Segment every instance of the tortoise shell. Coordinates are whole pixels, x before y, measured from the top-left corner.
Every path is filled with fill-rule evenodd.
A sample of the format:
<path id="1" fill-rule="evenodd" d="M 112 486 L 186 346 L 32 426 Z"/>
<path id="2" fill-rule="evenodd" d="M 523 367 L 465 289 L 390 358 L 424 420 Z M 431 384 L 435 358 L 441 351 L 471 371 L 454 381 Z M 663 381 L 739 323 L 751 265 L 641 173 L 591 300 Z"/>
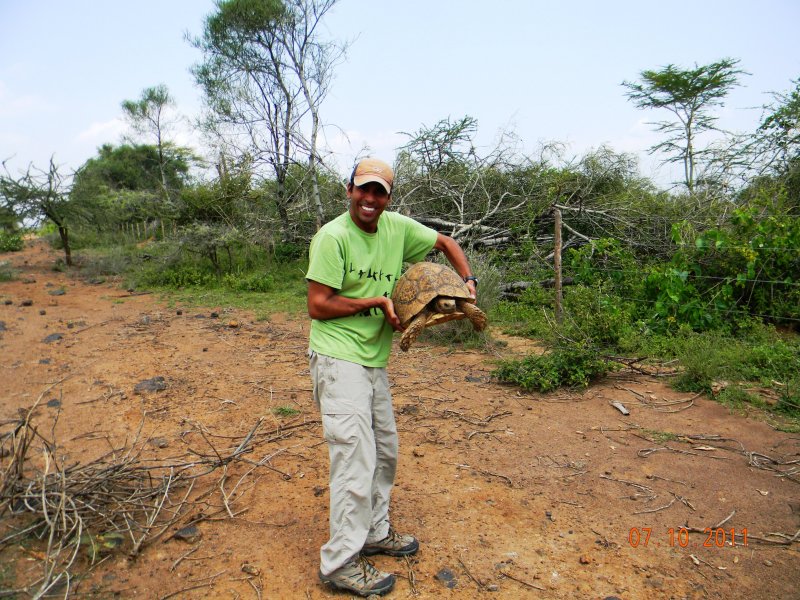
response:
<path id="1" fill-rule="evenodd" d="M 439 296 L 443 296 L 471 300 L 470 291 L 466 284 L 454 270 L 447 266 L 430 262 L 420 262 L 411 266 L 397 282 L 392 297 L 395 311 L 404 327 L 416 316 L 421 313 L 430 302 Z M 463 312 L 449 318 L 463 318 Z"/>

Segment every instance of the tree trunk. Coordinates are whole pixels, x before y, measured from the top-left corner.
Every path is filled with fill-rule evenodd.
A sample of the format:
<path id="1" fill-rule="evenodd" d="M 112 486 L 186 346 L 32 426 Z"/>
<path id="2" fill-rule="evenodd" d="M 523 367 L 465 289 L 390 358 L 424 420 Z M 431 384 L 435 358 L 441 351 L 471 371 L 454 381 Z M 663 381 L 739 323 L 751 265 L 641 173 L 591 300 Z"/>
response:
<path id="1" fill-rule="evenodd" d="M 63 247 L 65 255 L 65 261 L 66 265 L 71 267 L 73 265 L 71 257 L 71 251 L 69 243 L 69 239 L 68 230 L 66 226 L 62 225 L 58 225 L 58 230 Z"/>

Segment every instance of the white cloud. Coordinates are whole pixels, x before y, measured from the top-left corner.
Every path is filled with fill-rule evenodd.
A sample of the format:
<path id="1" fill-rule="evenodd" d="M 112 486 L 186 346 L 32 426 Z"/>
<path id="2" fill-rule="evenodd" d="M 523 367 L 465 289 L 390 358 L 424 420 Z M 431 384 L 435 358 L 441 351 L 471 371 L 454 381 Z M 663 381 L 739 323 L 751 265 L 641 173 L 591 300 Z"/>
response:
<path id="1" fill-rule="evenodd" d="M 117 139 L 126 131 L 127 127 L 126 123 L 119 118 L 115 118 L 104 122 L 94 122 L 86 129 L 82 131 L 76 136 L 76 140 L 82 142 L 104 142 Z"/>

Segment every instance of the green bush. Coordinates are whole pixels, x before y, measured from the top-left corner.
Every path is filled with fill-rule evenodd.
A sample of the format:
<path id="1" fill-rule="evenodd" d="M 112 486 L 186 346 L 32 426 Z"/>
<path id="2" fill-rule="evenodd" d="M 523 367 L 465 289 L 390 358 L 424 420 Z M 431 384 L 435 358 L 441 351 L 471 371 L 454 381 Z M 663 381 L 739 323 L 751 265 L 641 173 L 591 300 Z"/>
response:
<path id="1" fill-rule="evenodd" d="M 157 268 L 147 269 L 140 272 L 135 278 L 136 284 L 148 286 L 174 288 L 195 287 L 209 287 L 217 285 L 217 279 L 214 274 L 195 266 L 183 265 L 179 266 L 174 266 L 162 269 Z"/>
<path id="2" fill-rule="evenodd" d="M 0 261 L 0 281 L 11 281 L 15 279 L 17 275 L 8 262 L 4 261 Z"/>
<path id="3" fill-rule="evenodd" d="M 236 274 L 230 273 L 223 276 L 223 285 L 235 291 L 246 292 L 269 292 L 275 287 L 275 280 L 273 276 L 267 273 Z"/>
<path id="4" fill-rule="evenodd" d="M 10 252 L 22 250 L 24 247 L 24 241 L 21 235 L 17 233 L 11 233 L 4 230 L 0 230 L 0 252 Z"/>
<path id="5" fill-rule="evenodd" d="M 504 361 L 492 374 L 503 382 L 517 385 L 525 390 L 535 390 L 543 393 L 552 391 L 561 387 L 586 387 L 591 381 L 604 376 L 609 370 L 608 364 L 591 349 L 583 347 L 572 347 L 563 349 L 556 349 L 544 355 L 530 355 L 521 360 Z"/>

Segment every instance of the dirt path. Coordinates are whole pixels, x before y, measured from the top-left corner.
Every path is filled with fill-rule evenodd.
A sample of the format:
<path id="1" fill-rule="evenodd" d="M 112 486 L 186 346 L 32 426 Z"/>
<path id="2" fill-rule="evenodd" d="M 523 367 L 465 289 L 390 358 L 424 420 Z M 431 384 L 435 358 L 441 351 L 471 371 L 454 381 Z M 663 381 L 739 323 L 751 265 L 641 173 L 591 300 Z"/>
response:
<path id="1" fill-rule="evenodd" d="M 776 532 L 792 536 L 800 529 L 799 437 L 777 432 L 761 421 L 734 414 L 715 402 L 672 391 L 660 381 L 620 374 L 580 394 L 525 395 L 490 380 L 493 356 L 417 344 L 408 355 L 394 350 L 391 370 L 401 445 L 399 476 L 393 499 L 393 523 L 419 537 L 422 551 L 410 563 L 378 556 L 378 566 L 400 575 L 392 597 L 601 598 L 800 598 L 800 541 L 781 546 L 755 540 Z M 166 534 L 133 559 L 117 551 L 79 584 L 77 596 L 136 598 L 193 598 L 343 598 L 318 583 L 318 549 L 327 535 L 327 455 L 312 402 L 305 352 L 308 321 L 302 314 L 255 322 L 249 314 L 212 307 L 201 310 L 167 306 L 152 295 L 130 295 L 112 283 L 90 284 L 50 269 L 56 256 L 36 243 L 21 252 L 3 255 L 21 271 L 17 280 L 0 284 L 0 423 L 41 398 L 36 419 L 48 433 L 58 413 L 54 436 L 70 460 L 89 461 L 131 441 L 146 413 L 142 434 L 149 456 L 163 458 L 231 449 L 263 418 L 249 461 L 228 465 L 225 493 L 259 461 L 228 501 L 234 519 L 227 516 L 220 490 L 221 469 L 198 481 L 193 498 L 206 492 L 181 523 L 201 514 L 199 540 L 179 541 Z M 10 585 L 22 585 L 41 574 L 40 554 L 16 546 L 0 553 L 0 563 L 15 565 Z M 162 375 L 166 390 L 134 394 L 137 382 Z M 713 527 L 731 515 L 715 539 L 697 530 Z M 620 400 L 632 413 L 624 417 L 609 404 Z M 454 588 L 446 586 L 447 572 L 454 576 Z M 748 546 L 738 535 L 747 528 Z M 729 544 L 735 528 L 737 545 Z"/>

